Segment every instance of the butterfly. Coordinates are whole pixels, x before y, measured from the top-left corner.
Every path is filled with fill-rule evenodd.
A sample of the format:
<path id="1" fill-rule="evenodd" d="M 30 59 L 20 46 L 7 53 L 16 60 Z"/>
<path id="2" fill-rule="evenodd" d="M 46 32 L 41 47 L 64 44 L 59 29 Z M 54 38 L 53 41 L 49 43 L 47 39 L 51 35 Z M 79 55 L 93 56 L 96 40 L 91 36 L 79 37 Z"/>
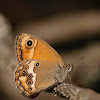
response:
<path id="1" fill-rule="evenodd" d="M 16 53 L 18 61 L 18 63 L 17 67 L 15 71 L 15 81 L 17 86 L 22 93 L 27 96 L 32 97 L 30 96 L 35 97 L 43 90 L 47 90 L 54 86 L 58 83 L 62 83 L 65 80 L 68 73 L 68 70 L 63 61 L 60 55 L 48 44 L 44 41 L 39 38 L 38 38 L 33 35 L 25 33 L 21 33 L 23 34 L 18 35 L 16 39 Z"/>

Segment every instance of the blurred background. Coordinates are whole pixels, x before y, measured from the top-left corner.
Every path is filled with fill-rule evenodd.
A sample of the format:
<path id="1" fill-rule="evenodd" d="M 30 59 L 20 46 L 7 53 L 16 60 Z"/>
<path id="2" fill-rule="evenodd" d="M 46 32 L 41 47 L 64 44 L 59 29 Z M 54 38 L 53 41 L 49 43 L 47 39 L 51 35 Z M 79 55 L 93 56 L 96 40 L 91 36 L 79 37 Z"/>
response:
<path id="1" fill-rule="evenodd" d="M 27 98 L 20 94 L 19 90 L 16 87 L 14 80 L 14 72 L 17 65 L 17 62 L 15 54 L 14 45 L 16 36 L 20 33 L 25 32 L 30 33 L 38 37 L 39 37 L 49 43 L 62 57 L 65 63 L 66 64 L 70 64 L 74 63 L 74 67 L 74 68 L 72 72 L 72 80 L 73 84 L 84 88 L 89 88 L 99 93 L 100 93 L 100 0 L 85 0 L 87 1 L 81 0 L 69 0 L 71 1 L 65 0 L 62 1 L 58 0 L 43 0 L 45 1 L 37 0 L 3 0 L 1 1 L 0 2 L 0 99 L 3 100 L 32 100 L 28 98 Z M 34 99 L 41 100 L 45 99 L 52 100 L 60 100 L 62 99 L 58 97 L 54 97 L 54 95 L 43 91 L 37 98 Z M 82 57 L 86 57 L 85 58 L 84 60 L 80 60 L 75 63 L 73 62 Z"/>

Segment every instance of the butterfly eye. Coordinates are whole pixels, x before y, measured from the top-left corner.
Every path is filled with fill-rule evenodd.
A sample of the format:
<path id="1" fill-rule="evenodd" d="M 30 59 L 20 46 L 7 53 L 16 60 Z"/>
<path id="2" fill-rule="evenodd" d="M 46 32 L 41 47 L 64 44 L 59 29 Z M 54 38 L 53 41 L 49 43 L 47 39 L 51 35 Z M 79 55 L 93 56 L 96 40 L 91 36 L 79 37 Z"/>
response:
<path id="1" fill-rule="evenodd" d="M 32 48 L 34 44 L 34 40 L 32 39 L 28 39 L 26 42 L 26 48 Z"/>
<path id="2" fill-rule="evenodd" d="M 39 63 L 36 63 L 36 66 L 39 66 Z"/>

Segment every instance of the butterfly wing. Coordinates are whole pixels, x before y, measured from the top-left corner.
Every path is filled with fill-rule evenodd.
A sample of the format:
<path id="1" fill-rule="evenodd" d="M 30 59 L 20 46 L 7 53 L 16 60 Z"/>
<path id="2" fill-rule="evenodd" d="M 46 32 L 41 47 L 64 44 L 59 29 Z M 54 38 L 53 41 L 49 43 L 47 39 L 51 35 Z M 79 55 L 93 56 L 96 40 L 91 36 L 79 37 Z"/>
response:
<path id="1" fill-rule="evenodd" d="M 48 61 L 52 62 L 56 62 L 57 63 L 61 65 L 59 66 L 63 66 L 64 64 L 62 59 L 58 53 L 48 44 L 42 40 L 32 35 L 24 33 L 23 33 L 17 37 L 16 40 L 16 50 L 18 61 L 21 62 L 28 59 L 35 59 Z"/>
<path id="2" fill-rule="evenodd" d="M 22 92 L 27 96 L 38 94 L 40 91 L 48 88 L 54 85 L 56 82 L 54 78 L 55 75 L 58 70 L 57 64 L 56 63 L 52 63 L 48 61 L 38 60 L 26 60 L 24 61 L 18 65 L 18 66 L 15 73 L 15 80 L 17 85 L 21 92 Z M 54 66 L 56 67 L 52 67 L 53 66 Z"/>
<path id="3" fill-rule="evenodd" d="M 16 51 L 18 60 L 20 64 L 18 66 L 16 70 L 15 77 L 16 83 L 19 89 L 26 95 L 33 95 L 37 94 L 42 90 L 46 89 L 52 86 L 56 83 L 55 79 L 56 73 L 57 75 L 58 80 L 61 80 L 63 76 L 63 80 L 65 78 L 66 74 L 63 67 L 64 65 L 63 61 L 59 54 L 48 44 L 42 40 L 32 35 L 24 33 L 23 33 L 17 37 L 16 42 Z M 58 71 L 60 70 L 61 72 Z"/>

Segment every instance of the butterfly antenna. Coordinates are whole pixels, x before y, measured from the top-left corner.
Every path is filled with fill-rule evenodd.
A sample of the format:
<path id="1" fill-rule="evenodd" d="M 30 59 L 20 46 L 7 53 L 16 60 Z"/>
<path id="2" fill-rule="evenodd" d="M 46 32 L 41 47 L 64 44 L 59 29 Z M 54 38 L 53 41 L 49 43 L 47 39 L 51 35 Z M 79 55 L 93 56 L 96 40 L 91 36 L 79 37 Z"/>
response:
<path id="1" fill-rule="evenodd" d="M 86 59 L 84 58 L 86 57 L 82 57 L 78 59 L 71 63 L 72 66 L 74 64 L 78 61 Z"/>
<path id="2" fill-rule="evenodd" d="M 73 65 L 78 61 L 86 59 L 84 58 L 86 57 L 82 57 L 76 60 L 70 64 L 67 65 L 68 72 L 70 73 L 72 71 L 73 67 Z"/>
<path id="3" fill-rule="evenodd" d="M 67 76 L 71 84 L 72 84 L 71 77 L 71 75 L 70 75 L 73 68 L 73 65 L 78 61 L 86 59 L 84 58 L 86 57 L 82 57 L 76 60 L 70 64 L 67 65 L 68 76 L 67 74 Z"/>

